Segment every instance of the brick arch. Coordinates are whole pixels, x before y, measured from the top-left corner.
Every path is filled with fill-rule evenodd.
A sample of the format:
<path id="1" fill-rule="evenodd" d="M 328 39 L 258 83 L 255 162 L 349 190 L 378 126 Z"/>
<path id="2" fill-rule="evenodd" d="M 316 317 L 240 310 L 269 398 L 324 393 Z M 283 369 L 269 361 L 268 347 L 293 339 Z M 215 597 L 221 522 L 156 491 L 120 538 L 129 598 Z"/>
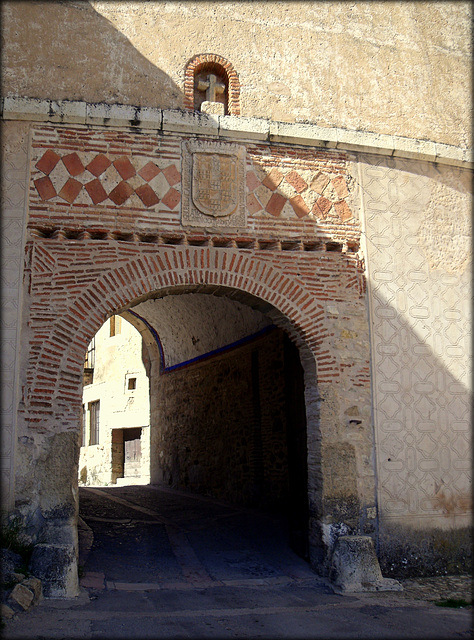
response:
<path id="1" fill-rule="evenodd" d="M 194 110 L 194 79 L 196 74 L 200 69 L 208 67 L 211 69 L 219 68 L 226 75 L 228 83 L 228 111 L 230 115 L 240 116 L 240 84 L 238 76 L 231 63 L 220 55 L 207 53 L 209 54 L 197 54 L 187 62 L 185 69 L 184 84 L 184 107 L 190 110 Z"/>
<path id="2" fill-rule="evenodd" d="M 317 364 L 320 343 L 328 335 L 324 325 L 324 307 L 303 284 L 266 260 L 257 256 L 226 252 L 216 248 L 187 246 L 183 247 L 163 247 L 158 250 L 142 251 L 137 247 L 135 256 L 131 257 L 129 250 L 122 252 L 119 247 L 109 267 L 105 266 L 100 275 L 92 281 L 89 276 L 81 292 L 74 298 L 65 290 L 62 294 L 64 311 L 58 316 L 45 339 L 36 341 L 41 347 L 29 365 L 29 396 L 27 404 L 34 414 L 26 418 L 32 428 L 44 422 L 50 426 L 45 430 L 55 429 L 55 420 L 64 425 L 68 420 L 67 415 L 75 417 L 79 407 L 83 357 L 90 339 L 111 314 L 123 311 L 157 291 L 205 285 L 240 290 L 264 301 L 276 310 L 274 322 L 285 329 L 304 357 L 307 369 L 311 360 Z M 55 365 L 54 371 L 48 370 L 48 385 L 38 383 L 38 365 L 44 358 Z M 35 331 L 33 318 L 31 331 Z M 326 354 L 325 367 L 329 365 Z"/>
<path id="3" fill-rule="evenodd" d="M 308 500 L 311 506 L 308 530 L 312 566 L 322 567 L 330 555 L 323 533 L 324 506 L 323 501 L 325 477 L 322 472 L 324 462 L 323 435 L 320 418 L 320 384 L 328 382 L 327 371 L 336 363 L 325 344 L 331 334 L 326 325 L 324 303 L 294 272 L 277 264 L 278 259 L 265 252 L 246 253 L 214 247 L 182 246 L 146 246 L 130 243 L 111 243 L 95 255 L 102 265 L 95 267 L 90 257 L 94 252 L 93 240 L 81 242 L 75 258 L 72 249 L 60 241 L 45 241 L 37 244 L 31 263 L 31 288 L 30 341 L 26 391 L 20 410 L 33 442 L 37 433 L 38 447 L 48 453 L 59 435 L 67 457 L 53 463 L 50 459 L 37 473 L 44 474 L 46 487 L 52 487 L 57 477 L 69 478 L 74 487 L 78 454 L 77 439 L 81 423 L 83 359 L 89 341 L 108 317 L 115 313 L 124 313 L 155 293 L 183 292 L 193 286 L 210 294 L 210 288 L 224 288 L 241 292 L 268 305 L 268 315 L 273 314 L 272 320 L 287 332 L 299 351 L 304 374 L 304 389 L 307 432 Z M 43 495 L 32 495 L 30 509 L 34 510 L 53 503 L 74 511 L 77 499 L 73 491 L 55 498 L 47 488 Z M 61 524 L 66 535 L 77 538 L 76 522 L 68 520 Z M 42 358 L 47 359 L 47 367 L 40 366 Z M 49 297 L 44 295 L 44 286 L 48 287 Z M 317 372 L 321 365 L 322 375 Z"/>

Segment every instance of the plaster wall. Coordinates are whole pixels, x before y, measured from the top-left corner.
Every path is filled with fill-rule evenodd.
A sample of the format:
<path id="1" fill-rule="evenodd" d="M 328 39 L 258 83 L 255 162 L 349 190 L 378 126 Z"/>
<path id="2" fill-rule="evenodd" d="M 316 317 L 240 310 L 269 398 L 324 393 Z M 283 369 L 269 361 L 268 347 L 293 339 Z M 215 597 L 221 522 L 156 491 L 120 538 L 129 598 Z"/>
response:
<path id="1" fill-rule="evenodd" d="M 241 115 L 290 122 L 314 122 L 321 126 L 381 133 L 435 141 L 467 148 L 471 146 L 471 7 L 469 2 L 282 2 L 73 2 L 64 3 L 46 2 L 2 2 L 2 79 L 3 95 L 53 99 L 79 100 L 182 109 L 184 72 L 187 62 L 197 54 L 213 52 L 230 61 L 239 76 Z"/>
<path id="2" fill-rule="evenodd" d="M 366 155 L 361 157 L 360 175 L 368 267 L 374 423 L 377 454 L 378 500 L 380 519 L 380 543 L 384 570 L 425 571 L 427 560 L 434 572 L 461 570 L 469 565 L 469 535 L 472 514 L 471 331 L 471 217 L 472 173 L 459 169 L 409 161 L 388 160 Z M 448 568 L 440 561 L 444 554 L 452 556 Z"/>
<path id="3" fill-rule="evenodd" d="M 12 507 L 14 500 L 14 485 L 16 438 L 16 408 L 20 398 L 20 390 L 19 383 L 21 366 L 18 347 L 22 321 L 22 278 L 26 215 L 26 185 L 27 179 L 29 125 L 25 123 L 2 122 L 1 135 L 1 254 L 2 258 L 1 281 L 2 306 L 1 319 L 1 370 L 2 384 L 1 407 L 1 500 L 2 510 L 7 511 Z"/>
<path id="4" fill-rule="evenodd" d="M 109 484 L 116 482 L 116 475 L 112 468 L 112 430 L 138 427 L 142 427 L 142 452 L 141 467 L 143 480 L 149 479 L 150 471 L 149 443 L 150 433 L 150 415 L 149 382 L 143 358 L 141 334 L 128 322 L 121 317 L 121 328 L 114 336 L 110 336 L 110 319 L 106 321 L 95 335 L 95 362 L 93 383 L 84 386 L 82 400 L 87 413 L 86 441 L 82 443 L 79 462 L 79 479 L 82 484 Z M 100 401 L 99 440 L 97 444 L 90 444 L 90 418 L 89 403 Z M 136 386 L 133 390 L 128 388 L 128 380 L 134 377 Z"/>
<path id="5" fill-rule="evenodd" d="M 268 327 L 271 321 L 263 314 L 239 302 L 229 298 L 196 293 L 190 294 L 172 295 L 140 303 L 134 307 L 132 311 L 146 320 L 156 331 L 162 346 L 162 369 L 167 369 L 199 357 L 248 337 Z"/>

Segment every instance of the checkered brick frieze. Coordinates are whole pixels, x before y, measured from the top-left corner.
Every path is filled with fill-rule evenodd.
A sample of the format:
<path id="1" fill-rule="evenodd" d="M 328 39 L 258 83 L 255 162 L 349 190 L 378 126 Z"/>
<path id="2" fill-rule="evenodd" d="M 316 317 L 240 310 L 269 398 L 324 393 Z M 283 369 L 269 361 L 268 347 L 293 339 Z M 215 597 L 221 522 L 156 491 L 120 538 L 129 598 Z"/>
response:
<path id="1" fill-rule="evenodd" d="M 146 141 L 140 137 L 118 133 L 114 138 L 107 132 L 91 132 L 78 130 L 57 130 L 37 130 L 33 136 L 32 182 L 33 186 L 30 192 L 30 206 L 46 203 L 57 207 L 110 208 L 124 207 L 129 209 L 148 210 L 162 209 L 172 211 L 178 207 L 181 199 L 180 188 L 181 175 L 179 149 L 171 143 L 165 144 L 151 136 Z"/>
<path id="2" fill-rule="evenodd" d="M 78 233 L 99 229 L 105 233 L 146 234 L 168 233 L 189 235 L 197 233 L 182 216 L 187 196 L 185 192 L 186 174 L 183 150 L 192 138 L 178 134 L 167 136 L 96 127 L 49 125 L 38 125 L 32 129 L 29 199 L 29 228 L 50 234 L 57 230 Z M 354 195 L 354 183 L 347 154 L 332 150 L 302 148 L 264 143 L 241 144 L 245 158 L 242 180 L 242 204 L 245 214 L 237 226 L 226 228 L 226 218 L 218 228 L 210 215 L 202 221 L 203 243 L 209 233 L 224 235 L 230 244 L 244 237 L 247 243 L 253 240 L 281 241 L 293 249 L 296 242 L 317 246 L 314 242 L 336 243 L 340 250 L 358 251 L 360 235 L 359 218 Z M 177 241 L 186 241 L 180 236 Z"/>

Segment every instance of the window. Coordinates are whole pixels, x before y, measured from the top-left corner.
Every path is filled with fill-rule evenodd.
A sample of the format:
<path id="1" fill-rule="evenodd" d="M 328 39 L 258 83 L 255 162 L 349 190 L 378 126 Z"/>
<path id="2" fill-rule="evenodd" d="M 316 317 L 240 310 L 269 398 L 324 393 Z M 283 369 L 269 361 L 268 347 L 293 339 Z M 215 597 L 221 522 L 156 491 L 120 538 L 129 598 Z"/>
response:
<path id="1" fill-rule="evenodd" d="M 93 369 L 95 365 L 95 336 L 91 341 L 88 346 L 88 349 L 85 357 L 84 368 L 89 369 Z"/>
<path id="2" fill-rule="evenodd" d="M 100 401 L 96 401 L 89 403 L 90 427 L 90 435 L 89 444 L 92 445 L 99 444 L 99 423 L 100 405 Z"/>
<path id="3" fill-rule="evenodd" d="M 128 381 L 128 388 L 129 390 L 133 390 L 136 389 L 136 378 L 129 378 Z"/>
<path id="4" fill-rule="evenodd" d="M 115 315 L 110 317 L 110 334 L 109 332 L 110 337 L 112 337 L 121 333 L 121 317 L 119 316 L 115 316 Z"/>
<path id="5" fill-rule="evenodd" d="M 85 357 L 84 363 L 83 376 L 83 382 L 84 386 L 89 385 L 93 383 L 94 374 L 95 358 L 95 336 L 89 344 Z"/>
<path id="6" fill-rule="evenodd" d="M 87 434 L 87 413 L 85 405 L 83 403 L 82 408 L 82 423 L 81 442 L 81 446 L 85 446 L 87 442 L 86 436 Z"/>

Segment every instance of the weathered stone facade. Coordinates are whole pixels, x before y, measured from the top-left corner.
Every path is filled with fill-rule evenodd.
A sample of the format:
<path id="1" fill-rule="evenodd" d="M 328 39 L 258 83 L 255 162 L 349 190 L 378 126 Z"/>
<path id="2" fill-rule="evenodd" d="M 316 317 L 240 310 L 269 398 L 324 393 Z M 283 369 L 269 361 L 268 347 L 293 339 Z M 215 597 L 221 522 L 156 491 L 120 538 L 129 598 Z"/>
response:
<path id="1" fill-rule="evenodd" d="M 288 501 L 285 391 L 283 373 L 283 333 L 275 329 L 269 335 L 260 337 L 247 346 L 173 371 L 156 381 L 157 391 L 154 395 L 157 414 L 154 423 L 156 427 L 153 459 L 160 461 L 159 475 L 155 481 L 190 489 L 238 504 L 273 507 Z M 258 358 L 258 390 L 252 387 L 252 376 L 246 375 L 252 365 L 251 358 Z"/>
<path id="2" fill-rule="evenodd" d="M 220 358 L 212 371 L 212 358 L 160 376 L 165 368 L 213 351 L 243 336 L 210 339 L 201 353 L 189 319 L 182 332 L 165 329 L 160 343 L 163 321 L 173 328 L 173 304 L 160 316 L 155 305 L 175 296 L 226 297 L 257 310 L 261 320 L 241 324 L 247 337 L 272 324 L 278 328 L 262 349 L 262 371 L 272 367 L 270 353 L 282 353 L 271 341 L 286 334 L 298 351 L 304 378 L 309 555 L 314 569 L 327 573 L 334 544 L 340 534 L 368 534 L 374 538 L 384 573 L 420 572 L 429 560 L 436 572 L 463 569 L 470 556 L 471 447 L 469 437 L 470 223 L 472 163 L 468 149 L 469 8 L 467 3 L 435 3 L 435 13 L 424 4 L 345 3 L 230 3 L 201 5 L 229 27 L 203 29 L 203 13 L 196 42 L 197 8 L 189 3 L 168 4 L 158 18 L 155 3 L 72 3 L 65 5 L 50 3 L 4 3 L 6 54 L 4 79 L 3 190 L 8 314 L 3 319 L 7 398 L 3 431 L 3 483 L 10 508 L 22 513 L 41 545 L 42 565 L 62 563 L 64 575 L 51 577 L 48 594 L 75 595 L 77 588 L 77 472 L 84 354 L 92 337 L 111 314 L 122 314 L 139 329 L 149 350 L 152 416 L 150 429 L 152 479 L 166 479 L 177 459 L 172 450 L 179 431 L 160 441 L 170 420 L 157 410 L 168 384 L 177 399 L 187 394 L 197 371 L 205 388 L 229 358 L 245 382 L 252 375 L 245 346 Z M 238 75 L 231 90 L 241 115 L 210 115 L 189 109 L 184 84 L 189 61 L 203 51 L 216 50 Z M 250 57 L 237 36 L 239 20 L 251 21 L 255 33 L 278 34 L 274 60 L 257 49 Z M 90 41 L 83 67 L 74 63 L 75 26 L 100 23 L 109 29 L 77 30 Z M 27 55 L 15 56 L 25 34 L 21 26 L 26 15 L 41 35 Z M 275 426 L 286 387 L 284 372 L 265 405 Z M 138 28 L 144 16 L 159 22 L 160 50 Z M 436 93 L 417 63 L 423 45 L 440 89 Z M 46 41 L 54 47 L 41 83 L 30 69 L 31 60 L 44 61 Z M 301 51 L 302 31 L 325 47 Z M 180 432 L 199 445 L 184 411 Z M 444 101 L 448 85 L 456 93 L 456 115 Z M 194 402 L 198 416 L 204 408 L 196 386 Z M 348 73 L 356 57 L 361 61 L 361 74 Z M 327 58 L 324 53 L 335 38 L 341 44 Z M 178 461 L 190 475 L 192 459 Z M 99 41 L 111 52 L 106 65 Z M 369 56 L 370 47 L 382 47 L 380 55 Z M 282 449 L 274 442 L 265 453 Z M 67 39 L 68 56 L 61 65 Z"/>

